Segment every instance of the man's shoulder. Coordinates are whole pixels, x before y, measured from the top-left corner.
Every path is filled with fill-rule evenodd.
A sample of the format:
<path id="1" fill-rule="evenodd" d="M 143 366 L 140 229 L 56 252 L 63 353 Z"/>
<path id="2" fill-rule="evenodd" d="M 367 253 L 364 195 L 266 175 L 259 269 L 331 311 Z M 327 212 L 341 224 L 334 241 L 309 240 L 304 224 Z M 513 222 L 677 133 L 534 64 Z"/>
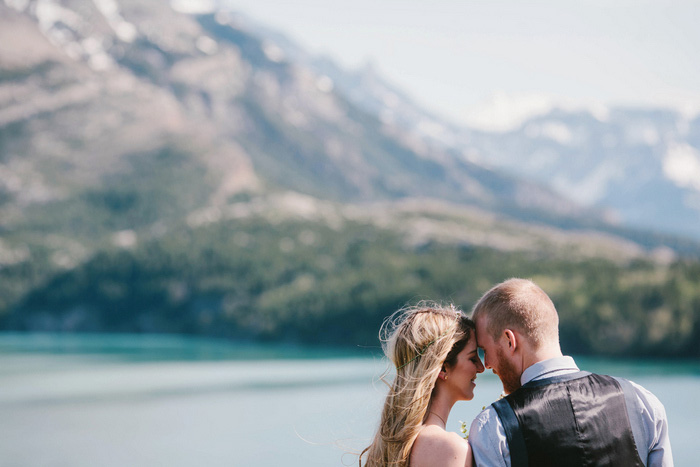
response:
<path id="1" fill-rule="evenodd" d="M 476 416 L 471 425 L 468 433 L 470 443 L 489 444 L 497 443 L 499 438 L 499 434 L 503 432 L 503 427 L 497 412 L 493 404 L 487 406 Z"/>
<path id="2" fill-rule="evenodd" d="M 643 386 L 629 379 L 616 376 L 612 376 L 620 385 L 623 391 L 627 391 L 631 392 L 635 394 L 639 397 L 644 400 L 649 400 L 660 403 L 659 399 L 649 390 Z"/>
<path id="3" fill-rule="evenodd" d="M 625 402 L 637 445 L 639 453 L 647 453 L 647 466 L 673 466 L 673 460 L 668 431 L 668 422 L 665 409 L 661 401 L 649 390 L 639 384 L 624 378 L 614 377 L 620 384 L 625 394 Z"/>
<path id="4" fill-rule="evenodd" d="M 487 425 L 498 421 L 498 415 L 492 403 L 484 408 L 475 418 L 472 424 L 472 427 L 470 431 L 470 437 L 472 432 L 475 428 L 480 429 Z"/>
<path id="5" fill-rule="evenodd" d="M 632 396 L 634 401 L 641 405 L 641 409 L 649 412 L 656 417 L 665 417 L 665 410 L 662 403 L 655 394 L 641 385 L 625 378 L 614 376 L 613 377 L 620 385 L 622 389 L 627 395 L 626 401 Z"/>
<path id="6" fill-rule="evenodd" d="M 469 443 L 472 447 L 472 451 L 478 465 L 499 466 L 504 467 L 508 465 L 507 461 L 509 453 L 506 437 L 503 426 L 492 403 L 483 409 L 472 422 L 469 433 Z"/>

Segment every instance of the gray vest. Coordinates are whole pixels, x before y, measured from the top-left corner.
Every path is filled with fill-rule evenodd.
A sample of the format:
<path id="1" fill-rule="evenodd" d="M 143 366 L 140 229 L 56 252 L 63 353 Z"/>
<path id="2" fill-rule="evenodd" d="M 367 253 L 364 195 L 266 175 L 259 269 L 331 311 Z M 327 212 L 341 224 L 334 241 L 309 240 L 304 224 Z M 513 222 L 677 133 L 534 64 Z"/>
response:
<path id="1" fill-rule="evenodd" d="M 529 382 L 508 396 L 493 404 L 505 430 L 510 452 L 512 467 L 534 466 L 645 466 L 638 453 L 626 408 L 624 393 L 618 382 L 612 377 L 583 372 L 570 374 Z"/>

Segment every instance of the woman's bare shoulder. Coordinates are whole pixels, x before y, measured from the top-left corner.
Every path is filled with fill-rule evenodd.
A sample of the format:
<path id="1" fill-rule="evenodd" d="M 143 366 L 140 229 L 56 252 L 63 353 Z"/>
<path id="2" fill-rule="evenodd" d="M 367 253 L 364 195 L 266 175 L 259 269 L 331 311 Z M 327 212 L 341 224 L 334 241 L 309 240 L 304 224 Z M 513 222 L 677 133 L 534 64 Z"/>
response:
<path id="1" fill-rule="evenodd" d="M 441 428 L 436 426 L 427 426 L 422 429 L 415 442 L 411 452 L 410 467 L 430 467 L 434 466 L 457 467 L 463 467 L 466 465 L 471 465 L 471 455 L 469 446 L 467 441 L 457 434 L 452 432 L 447 432 Z"/>

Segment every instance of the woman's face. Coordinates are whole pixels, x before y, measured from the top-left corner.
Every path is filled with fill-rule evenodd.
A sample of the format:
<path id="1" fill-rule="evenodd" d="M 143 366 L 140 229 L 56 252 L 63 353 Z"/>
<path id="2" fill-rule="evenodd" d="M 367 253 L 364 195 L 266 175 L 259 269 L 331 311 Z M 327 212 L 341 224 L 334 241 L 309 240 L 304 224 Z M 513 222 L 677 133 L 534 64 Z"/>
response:
<path id="1" fill-rule="evenodd" d="M 484 372 L 484 367 L 477 352 L 476 338 L 472 337 L 462 351 L 457 355 L 456 362 L 453 366 L 447 369 L 447 374 L 448 378 L 445 382 L 454 389 L 459 400 L 471 400 L 474 396 L 475 380 L 478 373 Z"/>

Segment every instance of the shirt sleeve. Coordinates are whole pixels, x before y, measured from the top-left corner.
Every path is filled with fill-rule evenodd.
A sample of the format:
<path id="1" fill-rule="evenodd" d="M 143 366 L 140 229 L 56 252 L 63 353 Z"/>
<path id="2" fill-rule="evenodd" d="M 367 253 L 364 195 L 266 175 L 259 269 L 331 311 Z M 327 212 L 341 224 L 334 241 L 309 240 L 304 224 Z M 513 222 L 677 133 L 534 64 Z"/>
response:
<path id="1" fill-rule="evenodd" d="M 673 467 L 673 461 L 668 429 L 668 422 L 664 406 L 656 396 L 641 386 L 631 381 L 626 381 L 634 390 L 636 398 L 632 407 L 628 407 L 628 411 L 632 410 L 636 413 L 630 413 L 630 422 L 635 419 L 640 420 L 644 434 L 644 444 L 648 448 L 646 462 L 647 467 Z"/>
<path id="2" fill-rule="evenodd" d="M 650 427 L 649 431 L 654 434 L 649 441 L 649 451 L 647 467 L 673 467 L 673 463 L 672 454 L 668 430 L 668 422 L 664 406 L 656 396 L 647 390 L 640 386 L 632 383 L 638 391 L 639 395 L 644 407 L 644 411 L 643 415 Z"/>
<path id="3" fill-rule="evenodd" d="M 491 466 L 510 467 L 510 458 L 505 431 L 495 410 L 492 406 L 489 406 L 478 415 L 472 423 L 469 432 L 469 443 L 471 446 L 477 466 Z"/>

